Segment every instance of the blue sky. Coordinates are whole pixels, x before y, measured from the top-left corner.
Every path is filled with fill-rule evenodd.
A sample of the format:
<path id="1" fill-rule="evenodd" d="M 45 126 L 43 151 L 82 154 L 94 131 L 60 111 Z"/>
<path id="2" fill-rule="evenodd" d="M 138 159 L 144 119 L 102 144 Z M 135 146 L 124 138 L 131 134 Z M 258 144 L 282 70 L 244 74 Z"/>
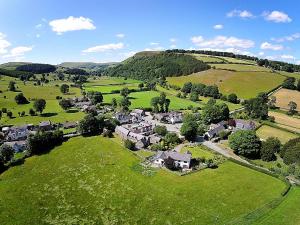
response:
<path id="1" fill-rule="evenodd" d="M 55 64 L 66 61 L 88 61 L 99 62 L 120 61 L 139 51 L 146 50 L 160 50 L 173 48 L 221 50 L 244 54 L 249 54 L 264 58 L 300 63 L 300 16 L 299 12 L 300 2 L 296 0 L 292 1 L 256 0 L 251 1 L 185 0 L 137 0 L 117 1 L 87 0 L 83 1 L 67 0 L 0 0 L 0 62 L 17 61 L 25 61 L 49 63 Z"/>

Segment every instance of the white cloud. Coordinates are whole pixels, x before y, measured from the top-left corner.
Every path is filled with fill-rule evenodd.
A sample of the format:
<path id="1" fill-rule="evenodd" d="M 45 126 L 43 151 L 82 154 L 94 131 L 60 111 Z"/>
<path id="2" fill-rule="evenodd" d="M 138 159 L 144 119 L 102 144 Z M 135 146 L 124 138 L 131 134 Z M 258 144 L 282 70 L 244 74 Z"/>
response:
<path id="1" fill-rule="evenodd" d="M 122 43 L 112 43 L 110 44 L 100 45 L 92 47 L 89 48 L 82 51 L 84 53 L 89 53 L 104 52 L 108 51 L 121 49 L 124 48 L 124 44 Z"/>
<path id="2" fill-rule="evenodd" d="M 300 65 L 300 61 L 299 59 L 296 63 L 299 65 Z"/>
<path id="3" fill-rule="evenodd" d="M 40 38 L 40 34 L 36 34 L 36 38 Z"/>
<path id="4" fill-rule="evenodd" d="M 7 53 L 8 50 L 7 49 L 10 45 L 11 47 L 11 43 L 9 42 L 5 39 L 6 37 L 6 35 L 0 32 L 0 54 L 3 54 Z"/>
<path id="5" fill-rule="evenodd" d="M 126 35 L 122 33 L 118 33 L 117 35 L 116 33 L 116 37 L 120 38 L 124 38 L 125 36 Z"/>
<path id="6" fill-rule="evenodd" d="M 250 12 L 246 10 L 237 10 L 235 9 L 227 13 L 227 17 L 234 17 L 249 18 L 254 18 L 254 15 Z"/>
<path id="7" fill-rule="evenodd" d="M 156 46 L 161 44 L 157 42 L 156 42 L 151 42 L 150 45 L 152 46 Z"/>
<path id="8" fill-rule="evenodd" d="M 262 52 L 257 53 L 261 56 L 262 56 L 266 53 Z"/>
<path id="9" fill-rule="evenodd" d="M 71 31 L 84 30 L 93 30 L 97 28 L 93 25 L 93 21 L 91 19 L 83 17 L 77 17 L 69 16 L 68 18 L 53 20 L 49 22 L 49 24 L 52 28 L 52 30 L 58 34 L 61 34 L 65 32 Z"/>
<path id="10" fill-rule="evenodd" d="M 282 50 L 283 48 L 283 46 L 281 45 L 275 45 L 267 42 L 263 42 L 260 47 L 262 49 L 267 49 L 276 51 L 278 50 Z"/>
<path id="11" fill-rule="evenodd" d="M 300 38 L 300 33 L 293 33 L 295 34 L 291 34 L 291 35 L 279 38 L 271 38 L 272 41 L 280 42 L 289 41 L 293 41 Z"/>
<path id="12" fill-rule="evenodd" d="M 170 45 L 171 50 L 172 49 L 175 49 L 177 46 L 174 44 Z"/>
<path id="13" fill-rule="evenodd" d="M 172 43 L 174 43 L 178 41 L 174 38 L 170 38 L 169 41 Z"/>
<path id="14" fill-rule="evenodd" d="M 295 60 L 295 57 L 291 55 L 281 55 L 280 57 L 285 60 Z"/>
<path id="15" fill-rule="evenodd" d="M 216 24 L 216 26 L 215 24 L 213 28 L 219 30 L 219 29 L 223 29 L 223 25 L 221 24 Z"/>
<path id="16" fill-rule="evenodd" d="M 241 39 L 231 36 L 232 37 L 222 36 L 217 36 L 212 39 L 205 40 L 202 36 L 194 36 L 196 37 L 192 37 L 191 40 L 196 46 L 200 47 L 219 48 L 240 48 L 245 49 L 254 47 L 255 43 L 251 40 L 245 39 Z"/>
<path id="17" fill-rule="evenodd" d="M 164 50 L 164 48 L 160 46 L 156 46 L 158 47 L 149 48 L 145 48 L 144 51 L 160 51 Z"/>
<path id="18" fill-rule="evenodd" d="M 136 54 L 138 52 L 134 51 L 130 51 L 130 52 L 121 53 L 119 54 L 125 58 L 125 59 L 130 57 Z"/>
<path id="19" fill-rule="evenodd" d="M 40 23 L 41 24 L 38 24 L 34 27 L 37 29 L 43 28 L 41 27 L 44 26 Z"/>
<path id="20" fill-rule="evenodd" d="M 279 11 L 273 11 L 271 12 L 264 12 L 263 15 L 265 19 L 266 20 L 268 21 L 272 21 L 278 23 L 287 23 L 292 21 L 292 20 L 286 13 Z"/>
<path id="21" fill-rule="evenodd" d="M 19 46 L 11 49 L 9 54 L 3 56 L 3 58 L 7 58 L 18 57 L 22 56 L 26 53 L 32 51 L 33 47 L 31 46 Z"/>

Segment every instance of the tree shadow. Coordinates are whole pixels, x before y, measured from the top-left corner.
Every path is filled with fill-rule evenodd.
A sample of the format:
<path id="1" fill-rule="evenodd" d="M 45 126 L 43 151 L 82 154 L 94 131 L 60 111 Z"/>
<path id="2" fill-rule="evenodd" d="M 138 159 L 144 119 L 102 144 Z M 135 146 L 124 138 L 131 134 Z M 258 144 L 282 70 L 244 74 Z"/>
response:
<path id="1" fill-rule="evenodd" d="M 77 109 L 70 109 L 65 112 L 70 113 L 76 113 L 80 111 Z"/>
<path id="2" fill-rule="evenodd" d="M 43 117 L 50 117 L 58 115 L 58 113 L 44 113 L 40 115 Z"/>

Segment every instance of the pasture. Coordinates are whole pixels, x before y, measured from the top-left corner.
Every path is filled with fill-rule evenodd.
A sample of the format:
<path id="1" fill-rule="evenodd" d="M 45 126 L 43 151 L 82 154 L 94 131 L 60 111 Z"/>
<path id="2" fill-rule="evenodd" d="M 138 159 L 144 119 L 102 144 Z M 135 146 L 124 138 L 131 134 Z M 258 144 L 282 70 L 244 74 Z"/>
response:
<path id="1" fill-rule="evenodd" d="M 285 110 L 289 110 L 289 106 L 288 105 L 290 101 L 293 101 L 299 106 L 298 111 L 300 107 L 300 92 L 296 90 L 282 89 L 281 89 L 275 93 L 274 94 L 275 98 L 276 96 L 276 106 L 280 108 L 281 109 Z"/>
<path id="2" fill-rule="evenodd" d="M 237 64 L 210 64 L 213 68 L 213 66 L 217 69 L 233 70 L 243 72 L 271 72 L 271 70 L 267 68 L 258 66 L 256 65 Z"/>
<path id="3" fill-rule="evenodd" d="M 271 126 L 263 125 L 256 131 L 257 135 L 262 139 L 265 140 L 269 137 L 277 137 L 282 143 L 286 143 L 289 140 L 297 137 L 299 136 L 295 134 L 287 131 L 272 127 Z"/>
<path id="4" fill-rule="evenodd" d="M 276 121 L 277 125 L 284 128 L 300 134 L 300 118 L 290 116 L 283 113 L 271 111 L 269 111 L 269 116 L 273 116 L 275 119 L 275 123 Z"/>
<path id="5" fill-rule="evenodd" d="M 203 83 L 209 85 L 217 85 L 222 93 L 225 94 L 236 93 L 238 97 L 244 99 L 248 99 L 254 97 L 261 92 L 267 92 L 271 90 L 281 84 L 285 78 L 284 76 L 275 73 L 261 72 L 235 72 L 224 70 L 215 70 L 211 69 L 206 71 L 201 72 L 192 74 L 187 76 L 173 77 L 168 77 L 167 80 L 170 84 L 182 87 L 184 83 L 188 82 L 197 83 Z"/>
<path id="6" fill-rule="evenodd" d="M 2 90 L 2 93 L 0 93 L 0 109 L 5 108 L 13 113 L 13 118 L 11 119 L 7 117 L 3 114 L 1 121 L 6 124 L 19 125 L 27 123 L 31 123 L 36 124 L 42 121 L 49 120 L 53 122 L 57 122 L 74 121 L 80 120 L 84 115 L 83 113 L 76 110 L 69 110 L 69 112 L 65 112 L 59 105 L 56 96 L 60 96 L 64 98 L 68 98 L 76 96 L 81 96 L 80 89 L 76 88 L 70 87 L 70 93 L 65 95 L 60 92 L 59 87 L 51 82 L 42 86 L 35 86 L 32 81 L 24 83 L 19 80 L 8 77 L 2 77 L 0 84 L 0 90 Z M 29 115 L 29 109 L 34 107 L 33 106 L 34 99 L 42 98 L 46 100 L 46 107 L 42 115 L 32 116 Z M 15 96 L 20 93 L 21 91 L 24 95 L 30 102 L 29 104 L 25 104 L 19 105 L 14 101 Z M 7 91 L 8 84 L 10 80 L 14 80 L 16 82 L 17 92 Z M 26 116 L 21 117 L 17 114 L 25 110 Z M 68 82 L 60 82 L 60 84 L 66 83 Z"/>
<path id="7" fill-rule="evenodd" d="M 225 61 L 225 60 L 219 57 L 209 56 L 211 55 L 199 54 L 189 54 L 192 56 L 199 60 L 200 60 L 206 63 L 224 63 Z"/>
<path id="8" fill-rule="evenodd" d="M 155 170 L 138 166 L 139 161 L 134 154 L 122 147 L 117 139 L 109 139 L 101 137 L 77 137 L 70 140 L 46 154 L 29 158 L 21 165 L 11 168 L 0 175 L 0 221 L 4 224 L 132 224 L 211 224 L 228 224 L 237 217 L 243 216 L 278 197 L 285 187 L 283 182 L 275 178 L 228 161 L 222 164 L 216 169 L 208 169 L 182 177 L 165 170 Z"/>
<path id="9" fill-rule="evenodd" d="M 105 85 L 89 86 L 85 87 L 85 90 L 89 92 L 90 91 L 98 91 L 102 93 L 103 94 L 108 94 L 113 92 L 114 91 L 119 91 L 125 88 L 131 89 L 138 90 L 138 85 L 136 84 L 123 84 L 121 85 Z"/>
<path id="10" fill-rule="evenodd" d="M 106 77 L 104 76 L 98 79 L 89 79 L 87 83 L 84 84 L 85 87 L 93 86 L 104 85 L 110 85 L 127 84 L 136 84 L 140 83 L 140 81 L 132 79 L 126 79 L 123 77 Z"/>

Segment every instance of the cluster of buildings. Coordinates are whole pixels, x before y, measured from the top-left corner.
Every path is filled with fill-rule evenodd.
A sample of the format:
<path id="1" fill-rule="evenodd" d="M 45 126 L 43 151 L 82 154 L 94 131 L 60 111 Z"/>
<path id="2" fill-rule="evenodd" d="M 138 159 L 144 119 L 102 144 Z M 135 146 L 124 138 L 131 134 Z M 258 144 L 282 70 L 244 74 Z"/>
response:
<path id="1" fill-rule="evenodd" d="M 108 106 L 105 106 L 101 108 L 103 109 L 98 109 L 92 102 L 88 97 L 84 96 L 85 97 L 75 97 L 71 99 L 72 105 L 76 108 L 83 112 L 87 112 L 86 113 L 93 111 L 96 111 L 98 114 L 103 113 L 109 112 L 113 111 L 113 108 Z"/>

